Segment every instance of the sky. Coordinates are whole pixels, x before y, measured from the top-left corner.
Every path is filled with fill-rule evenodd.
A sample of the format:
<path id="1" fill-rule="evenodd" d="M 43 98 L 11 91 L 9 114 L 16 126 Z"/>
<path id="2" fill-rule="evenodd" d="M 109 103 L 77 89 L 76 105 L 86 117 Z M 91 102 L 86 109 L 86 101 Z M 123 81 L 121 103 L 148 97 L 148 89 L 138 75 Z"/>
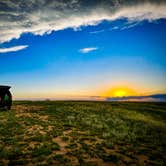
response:
<path id="1" fill-rule="evenodd" d="M 166 93 L 166 49 L 165 45 L 166 41 L 166 2 L 161 0 L 97 0 L 93 1 L 79 0 L 29 0 L 25 1 L 19 0 L 0 0 L 0 85 L 11 85 L 14 98 L 19 99 L 26 98 L 53 98 L 62 99 L 77 98 L 75 99 L 86 98 L 99 99 L 103 97 L 119 96 L 146 95 L 158 93 Z"/>

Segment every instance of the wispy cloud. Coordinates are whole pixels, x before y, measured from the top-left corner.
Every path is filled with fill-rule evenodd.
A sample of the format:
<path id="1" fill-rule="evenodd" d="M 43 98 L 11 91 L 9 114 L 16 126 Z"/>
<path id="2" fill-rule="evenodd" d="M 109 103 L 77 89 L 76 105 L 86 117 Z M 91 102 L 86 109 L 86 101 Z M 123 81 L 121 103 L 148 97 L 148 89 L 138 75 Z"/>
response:
<path id="1" fill-rule="evenodd" d="M 102 29 L 104 30 L 94 31 L 88 33 L 92 34 L 96 34 L 104 32 L 106 30 Z"/>
<path id="2" fill-rule="evenodd" d="M 116 30 L 121 28 L 117 26 L 115 26 L 109 29 L 111 31 L 112 30 Z"/>
<path id="3" fill-rule="evenodd" d="M 98 49 L 97 47 L 90 47 L 86 48 L 83 48 L 79 50 L 81 53 L 88 53 L 94 51 Z"/>
<path id="4" fill-rule="evenodd" d="M 28 47 L 28 45 L 19 45 L 21 46 L 17 46 L 8 48 L 0 48 L 0 53 L 3 53 L 14 52 L 22 50 Z"/>
<path id="5" fill-rule="evenodd" d="M 136 26 L 141 25 L 141 22 L 134 22 L 130 21 L 132 22 L 125 22 L 125 23 L 118 26 L 115 26 L 109 29 L 110 31 L 115 30 L 124 30 L 132 28 Z"/>

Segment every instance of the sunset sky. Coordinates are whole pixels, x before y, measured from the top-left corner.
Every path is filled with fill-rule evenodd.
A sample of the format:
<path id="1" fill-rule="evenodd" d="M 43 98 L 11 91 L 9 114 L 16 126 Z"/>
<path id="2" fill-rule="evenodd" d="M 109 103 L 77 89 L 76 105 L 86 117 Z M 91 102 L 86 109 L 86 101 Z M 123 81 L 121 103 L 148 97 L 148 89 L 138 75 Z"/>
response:
<path id="1" fill-rule="evenodd" d="M 166 93 L 166 5 L 165 1 L 157 0 L 146 1 L 130 0 L 98 0 L 94 1 L 82 0 L 56 0 L 29 0 L 25 1 L 17 0 L 0 0 L 0 85 L 11 85 L 13 94 L 15 98 L 47 98 L 84 97 L 103 96 L 101 97 L 143 95 L 158 93 Z"/>

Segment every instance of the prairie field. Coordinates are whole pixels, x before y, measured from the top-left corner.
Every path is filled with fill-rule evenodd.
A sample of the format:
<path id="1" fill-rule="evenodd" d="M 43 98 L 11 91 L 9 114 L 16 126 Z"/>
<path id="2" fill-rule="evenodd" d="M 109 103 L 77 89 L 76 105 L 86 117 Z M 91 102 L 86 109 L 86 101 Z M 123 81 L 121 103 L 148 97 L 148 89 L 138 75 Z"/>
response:
<path id="1" fill-rule="evenodd" d="M 78 165 L 93 166 L 130 165 L 166 165 L 166 103 L 126 102 L 103 102 L 81 101 L 15 101 L 11 111 L 0 111 L 0 165 L 4 166 L 7 165 L 41 165 L 74 166 Z"/>

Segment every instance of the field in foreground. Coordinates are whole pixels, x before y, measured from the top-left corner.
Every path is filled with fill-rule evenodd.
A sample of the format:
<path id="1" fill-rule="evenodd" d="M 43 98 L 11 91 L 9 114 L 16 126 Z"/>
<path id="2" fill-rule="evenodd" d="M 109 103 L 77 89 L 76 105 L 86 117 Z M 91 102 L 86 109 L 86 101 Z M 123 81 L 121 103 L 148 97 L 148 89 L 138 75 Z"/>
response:
<path id="1" fill-rule="evenodd" d="M 99 165 L 141 165 L 166 165 L 166 103 L 144 103 L 110 102 L 83 102 L 61 101 L 56 102 L 52 101 L 33 102 L 27 101 L 15 102 L 11 111 L 5 112 L 0 112 L 0 165 L 75 165 L 86 165 L 90 166 Z"/>

